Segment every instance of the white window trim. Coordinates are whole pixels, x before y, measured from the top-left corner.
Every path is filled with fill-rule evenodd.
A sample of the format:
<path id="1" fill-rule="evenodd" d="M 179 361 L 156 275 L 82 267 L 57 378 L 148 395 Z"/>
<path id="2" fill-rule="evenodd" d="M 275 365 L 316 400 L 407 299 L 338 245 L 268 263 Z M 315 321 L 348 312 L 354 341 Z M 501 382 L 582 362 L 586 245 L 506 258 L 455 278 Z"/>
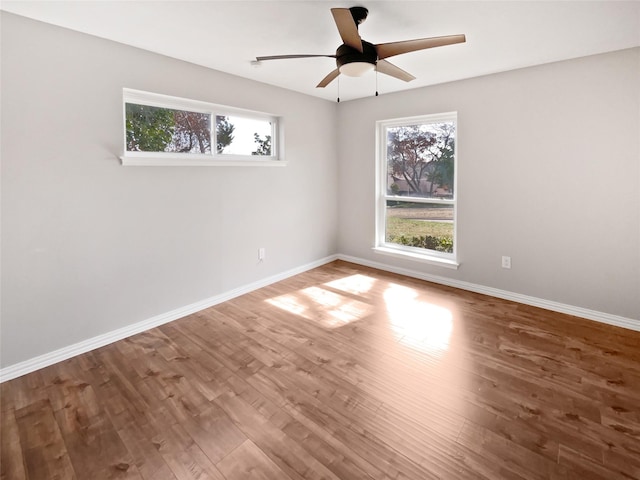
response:
<path id="1" fill-rule="evenodd" d="M 458 130 L 457 112 L 443 113 L 376 121 L 376 183 L 375 194 L 376 198 L 375 207 L 375 244 L 373 248 L 374 252 L 395 257 L 417 261 L 453 269 L 457 269 L 460 265 L 457 259 L 457 252 L 458 238 L 457 234 L 458 172 L 458 150 L 457 146 Z M 422 122 L 434 123 L 452 120 L 456 122 L 456 128 L 454 166 L 454 200 L 387 195 L 387 163 L 386 159 L 387 143 L 385 128 L 412 125 Z M 387 200 L 410 201 L 414 203 L 421 203 L 453 205 L 454 213 L 454 242 L 452 254 L 386 242 L 386 208 Z"/>
<path id="2" fill-rule="evenodd" d="M 286 166 L 288 162 L 284 161 L 284 135 L 283 120 L 281 116 L 255 111 L 226 106 L 195 100 L 132 89 L 123 88 L 123 122 L 121 132 L 123 132 L 123 154 L 119 157 L 123 166 Z M 266 156 L 241 155 L 217 153 L 212 145 L 212 154 L 201 154 L 166 152 L 147 152 L 127 151 L 126 144 L 126 103 L 130 103 L 210 114 L 214 119 L 216 115 L 229 116 L 238 116 L 267 121 L 271 122 L 273 128 L 271 145 L 274 155 Z"/>

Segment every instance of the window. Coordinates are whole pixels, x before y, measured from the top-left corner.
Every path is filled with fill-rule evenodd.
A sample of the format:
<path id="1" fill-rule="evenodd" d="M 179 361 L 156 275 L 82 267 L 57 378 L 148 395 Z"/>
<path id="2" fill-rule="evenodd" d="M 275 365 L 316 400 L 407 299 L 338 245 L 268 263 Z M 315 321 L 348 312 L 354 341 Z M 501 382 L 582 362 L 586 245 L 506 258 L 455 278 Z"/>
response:
<path id="1" fill-rule="evenodd" d="M 456 256 L 456 113 L 441 114 L 377 122 L 378 150 L 376 224 L 376 251 L 418 259 L 450 267 L 457 267 Z"/>
<path id="2" fill-rule="evenodd" d="M 123 89 L 124 115 L 124 154 L 121 158 L 124 165 L 285 165 L 282 160 L 281 123 L 279 117 L 263 113 L 244 110 L 197 101 L 133 90 Z"/>

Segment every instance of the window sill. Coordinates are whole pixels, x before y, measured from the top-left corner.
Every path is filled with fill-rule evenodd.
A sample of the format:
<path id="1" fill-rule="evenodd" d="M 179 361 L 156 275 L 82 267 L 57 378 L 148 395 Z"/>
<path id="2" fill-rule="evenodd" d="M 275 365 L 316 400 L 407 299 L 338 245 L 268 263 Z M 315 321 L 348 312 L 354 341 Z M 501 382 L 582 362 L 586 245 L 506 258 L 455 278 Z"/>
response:
<path id="1" fill-rule="evenodd" d="M 221 160 L 209 158 L 186 158 L 183 156 L 134 156 L 124 155 L 119 157 L 123 166 L 221 166 L 225 167 L 229 166 L 270 167 L 282 167 L 287 166 L 287 161 L 269 159 L 259 160 L 242 158 L 231 160 Z"/>
<path id="2" fill-rule="evenodd" d="M 434 265 L 451 269 L 458 269 L 459 265 L 457 261 L 432 255 L 415 253 L 392 248 L 384 247 L 373 247 L 374 252 L 385 255 L 393 256 L 393 257 L 413 260 Z"/>

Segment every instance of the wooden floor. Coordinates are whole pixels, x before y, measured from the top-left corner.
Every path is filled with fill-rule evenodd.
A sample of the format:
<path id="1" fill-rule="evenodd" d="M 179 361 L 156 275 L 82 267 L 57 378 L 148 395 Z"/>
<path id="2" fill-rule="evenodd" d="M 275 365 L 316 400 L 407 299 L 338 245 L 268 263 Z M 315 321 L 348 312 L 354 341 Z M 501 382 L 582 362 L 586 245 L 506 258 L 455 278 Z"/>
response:
<path id="1" fill-rule="evenodd" d="M 2 479 L 270 479 L 491 479 L 640 479 L 640 332 L 635 332 L 340 262 L 335 262 L 174 322 L 2 384 Z"/>

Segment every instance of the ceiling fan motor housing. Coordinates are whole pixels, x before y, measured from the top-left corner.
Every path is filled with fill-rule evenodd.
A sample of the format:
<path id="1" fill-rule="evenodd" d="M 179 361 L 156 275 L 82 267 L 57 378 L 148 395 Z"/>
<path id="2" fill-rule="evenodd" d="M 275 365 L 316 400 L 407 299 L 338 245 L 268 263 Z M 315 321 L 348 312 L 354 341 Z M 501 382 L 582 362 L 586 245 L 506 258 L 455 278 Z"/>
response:
<path id="1" fill-rule="evenodd" d="M 350 11 L 356 25 L 358 25 L 362 23 L 367 18 L 368 14 L 368 9 L 364 7 L 358 6 L 356 6 L 349 8 L 349 12 Z"/>
<path id="2" fill-rule="evenodd" d="M 349 74 L 340 67 L 353 63 L 366 63 L 375 66 L 378 58 L 376 49 L 374 45 L 363 40 L 362 42 L 363 52 L 361 52 L 349 46 L 344 44 L 339 47 L 336 52 L 336 63 L 341 72 L 347 74 Z"/>

